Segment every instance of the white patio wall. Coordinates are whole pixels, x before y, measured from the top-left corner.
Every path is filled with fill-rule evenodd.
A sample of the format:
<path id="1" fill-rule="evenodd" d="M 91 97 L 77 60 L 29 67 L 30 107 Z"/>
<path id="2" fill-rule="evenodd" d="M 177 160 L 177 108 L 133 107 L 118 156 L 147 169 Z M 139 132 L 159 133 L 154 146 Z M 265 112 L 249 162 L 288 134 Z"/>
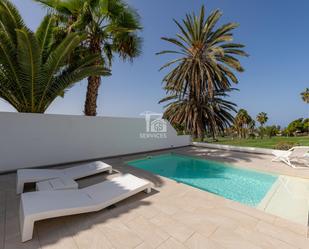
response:
<path id="1" fill-rule="evenodd" d="M 167 138 L 140 138 L 140 133 L 146 133 L 145 120 L 141 118 L 88 117 L 80 116 L 31 114 L 17 113 L 0 113 L 0 172 L 11 171 L 19 168 L 36 167 L 101 158 L 125 154 L 135 153 L 189 145 L 191 141 L 189 136 L 177 136 L 175 130 L 168 123 L 167 130 Z"/>
<path id="2" fill-rule="evenodd" d="M 252 147 L 234 146 L 230 145 L 216 144 L 196 142 L 192 142 L 192 144 L 193 146 L 211 148 L 216 149 L 233 151 L 250 153 L 259 154 L 265 154 L 272 155 L 274 151 L 275 152 L 280 150 L 261 148 Z"/>

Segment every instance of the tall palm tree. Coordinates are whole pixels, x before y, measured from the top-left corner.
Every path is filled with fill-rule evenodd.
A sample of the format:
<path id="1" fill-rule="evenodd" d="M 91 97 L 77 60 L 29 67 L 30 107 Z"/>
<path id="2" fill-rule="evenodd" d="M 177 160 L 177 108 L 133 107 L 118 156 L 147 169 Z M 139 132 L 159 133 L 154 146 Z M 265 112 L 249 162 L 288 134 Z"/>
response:
<path id="1" fill-rule="evenodd" d="M 306 88 L 304 92 L 301 93 L 301 97 L 304 102 L 308 104 L 309 102 L 309 88 Z"/>
<path id="2" fill-rule="evenodd" d="M 167 119 L 173 126 L 180 125 L 195 138 L 203 139 L 206 131 L 207 131 L 211 134 L 214 140 L 216 133 L 222 132 L 233 123 L 234 119 L 231 112 L 236 112 L 234 103 L 223 99 L 228 96 L 224 90 L 216 90 L 214 93 L 212 98 L 206 97 L 203 99 L 197 100 L 192 98 L 187 94 L 184 96 L 178 93 L 166 97 L 160 101 L 160 103 L 170 101 L 166 106 L 166 109 L 163 118 Z"/>
<path id="3" fill-rule="evenodd" d="M 194 96 L 198 99 L 204 95 L 212 96 L 214 90 L 229 89 L 232 83 L 236 83 L 239 81 L 233 71 L 243 72 L 244 70 L 236 56 L 248 56 L 242 49 L 245 45 L 233 43 L 233 36 L 232 31 L 239 25 L 235 23 L 228 23 L 217 28 L 215 28 L 222 14 L 219 10 L 212 11 L 206 19 L 204 6 L 202 6 L 199 16 L 194 14 L 189 14 L 182 20 L 182 24 L 175 20 L 174 21 L 180 31 L 175 38 L 169 38 L 163 37 L 162 39 L 177 47 L 177 50 L 165 50 L 157 54 L 167 54 L 178 55 L 179 57 L 165 64 L 160 70 L 172 67 L 171 71 L 164 77 L 165 88 L 169 90 L 180 91 L 184 94 L 190 91 L 190 96 Z"/>
<path id="4" fill-rule="evenodd" d="M 243 72 L 243 68 L 235 56 L 244 56 L 248 55 L 242 50 L 243 44 L 232 43 L 233 37 L 232 31 L 239 25 L 232 23 L 228 23 L 216 29 L 215 27 L 222 14 L 219 10 L 213 11 L 206 19 L 204 6 L 202 6 L 199 16 L 192 14 L 187 15 L 182 24 L 175 20 L 174 21 L 180 32 L 175 38 L 167 38 L 163 37 L 162 39 L 176 46 L 177 50 L 165 50 L 157 54 L 169 54 L 178 55 L 179 57 L 165 64 L 160 70 L 172 67 L 171 71 L 164 77 L 165 88 L 169 97 L 176 96 L 176 101 L 167 106 L 164 116 L 173 123 L 181 122 L 186 128 L 190 132 L 196 137 L 203 138 L 207 129 L 214 135 L 216 130 L 228 124 L 231 119 L 229 112 L 234 105 L 230 102 L 226 102 L 230 107 L 217 110 L 215 104 L 220 101 L 225 102 L 218 92 L 224 92 L 231 89 L 232 82 L 237 83 L 238 81 L 233 71 Z"/>
<path id="5" fill-rule="evenodd" d="M 251 117 L 245 109 L 240 109 L 237 114 L 235 118 L 235 122 L 234 125 L 237 130 L 237 132 L 240 138 L 246 138 L 247 129 L 251 122 L 252 122 L 252 118 Z"/>
<path id="6" fill-rule="evenodd" d="M 56 22 L 54 17 L 50 15 L 46 16 L 36 32 L 30 31 L 25 25 L 17 9 L 7 0 L 0 0 L 0 96 L 14 107 L 17 111 L 22 112 L 44 113 L 51 103 L 59 96 L 63 96 L 66 90 L 75 83 L 91 75 L 105 75 L 109 71 L 100 65 L 92 65 L 98 59 L 99 55 L 86 55 L 82 57 L 74 56 L 74 52 L 79 46 L 83 39 L 79 34 L 72 34 L 68 35 L 60 42 L 55 43 L 53 34 L 53 30 L 56 26 Z"/>
<path id="7" fill-rule="evenodd" d="M 256 118 L 258 122 L 259 122 L 262 127 L 264 126 L 264 125 L 268 120 L 268 118 L 267 113 L 263 112 L 260 112 L 257 116 Z"/>
<path id="8" fill-rule="evenodd" d="M 59 23 L 63 31 L 68 32 L 81 32 L 87 34 L 87 39 L 83 44 L 94 54 L 100 53 L 103 58 L 94 62 L 93 65 L 104 65 L 111 67 L 113 56 L 115 52 L 122 58 L 131 60 L 140 54 L 141 39 L 136 33 L 141 29 L 138 14 L 121 0 L 35 0 L 54 10 L 59 15 Z M 84 111 L 85 115 L 94 116 L 97 114 L 97 100 L 98 92 L 101 82 L 101 77 L 96 75 L 91 75 L 88 79 L 88 84 Z"/>
<path id="9" fill-rule="evenodd" d="M 264 127 L 263 127 L 266 122 L 267 122 L 268 118 L 267 113 L 263 112 L 260 112 L 257 116 L 256 118 L 258 122 L 259 122 L 261 127 L 260 128 L 260 136 L 262 140 L 264 136 Z"/>

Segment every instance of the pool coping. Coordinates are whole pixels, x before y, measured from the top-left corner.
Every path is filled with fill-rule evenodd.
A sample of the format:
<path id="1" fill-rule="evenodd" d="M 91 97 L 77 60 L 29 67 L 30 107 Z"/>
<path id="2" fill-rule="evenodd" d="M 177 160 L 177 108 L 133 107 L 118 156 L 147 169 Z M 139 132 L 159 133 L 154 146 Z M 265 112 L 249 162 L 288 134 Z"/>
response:
<path id="1" fill-rule="evenodd" d="M 214 144 L 203 142 L 192 142 L 192 145 L 199 147 L 213 148 L 215 149 L 228 150 L 232 151 L 250 153 L 261 154 L 272 155 L 274 151 L 283 151 L 281 150 L 272 149 L 253 147 L 243 146 L 239 146 L 220 144 Z"/>
<path id="2" fill-rule="evenodd" d="M 282 181 L 279 179 L 283 176 L 279 175 L 277 179 L 261 201 L 256 207 L 258 209 L 265 211 L 265 210 L 269 204 L 274 195 L 278 190 L 280 186 L 281 184 L 282 186 Z"/>

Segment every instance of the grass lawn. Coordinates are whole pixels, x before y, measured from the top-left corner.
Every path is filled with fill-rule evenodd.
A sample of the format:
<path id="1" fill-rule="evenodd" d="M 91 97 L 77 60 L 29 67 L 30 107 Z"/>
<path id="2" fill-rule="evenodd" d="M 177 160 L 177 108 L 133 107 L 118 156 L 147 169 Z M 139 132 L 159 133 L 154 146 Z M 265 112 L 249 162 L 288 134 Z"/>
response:
<path id="1" fill-rule="evenodd" d="M 215 143 L 222 144 L 240 146 L 254 147 L 265 148 L 274 148 L 277 143 L 282 142 L 288 142 L 297 143 L 297 145 L 308 146 L 309 146 L 309 136 L 303 136 L 301 137 L 277 137 L 269 138 L 265 137 L 262 139 L 258 138 L 254 139 L 243 139 L 235 138 L 233 139 L 229 137 L 222 137 L 218 138 L 219 142 L 213 142 L 208 139 L 205 142 Z"/>

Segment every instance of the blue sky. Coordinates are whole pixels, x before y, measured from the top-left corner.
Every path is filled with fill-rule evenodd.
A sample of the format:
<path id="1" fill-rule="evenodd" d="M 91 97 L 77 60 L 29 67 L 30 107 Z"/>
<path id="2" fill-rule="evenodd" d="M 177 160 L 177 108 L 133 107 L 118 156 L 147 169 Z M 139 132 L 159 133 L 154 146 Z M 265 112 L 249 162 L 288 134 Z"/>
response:
<path id="1" fill-rule="evenodd" d="M 309 36 L 309 1 L 305 0 L 287 1 L 263 0 L 210 0 L 206 1 L 194 0 L 157 0 L 153 1 L 137 0 L 126 1 L 139 12 L 144 29 L 141 35 L 144 40 L 142 55 L 132 63 L 124 63 L 118 59 L 114 60 L 112 77 L 103 78 L 99 94 L 98 107 L 98 114 L 104 116 L 138 116 L 142 112 L 146 110 L 161 112 L 164 106 L 157 104 L 159 99 L 165 95 L 161 82 L 165 73 L 157 70 L 170 58 L 163 56 L 156 56 L 155 52 L 173 48 L 159 38 L 163 36 L 174 36 L 178 31 L 172 19 L 181 19 L 187 12 L 198 11 L 201 5 L 205 3 L 207 12 L 217 8 L 223 11 L 221 24 L 232 21 L 237 22 L 241 25 L 235 32 L 235 41 L 245 44 L 250 57 L 241 60 L 246 71 L 239 75 L 240 83 L 236 86 L 240 91 L 232 94 L 231 99 L 241 108 L 246 108 L 254 118 L 258 112 L 265 111 L 269 116 L 269 124 L 279 124 L 283 126 L 290 121 L 299 117 L 309 117 L 309 106 L 302 102 L 299 93 L 309 86 L 309 48 L 308 44 Z M 71 114 L 82 115 L 86 91 L 86 81 L 82 81 L 68 91 L 65 97 L 57 99 L 46 113 Z M 45 9 L 31 0 L 11 0 L 19 9 L 27 24 L 32 30 L 37 27 L 45 13 Z M 7 104 L 0 100 L 0 111 L 15 111 Z"/>

